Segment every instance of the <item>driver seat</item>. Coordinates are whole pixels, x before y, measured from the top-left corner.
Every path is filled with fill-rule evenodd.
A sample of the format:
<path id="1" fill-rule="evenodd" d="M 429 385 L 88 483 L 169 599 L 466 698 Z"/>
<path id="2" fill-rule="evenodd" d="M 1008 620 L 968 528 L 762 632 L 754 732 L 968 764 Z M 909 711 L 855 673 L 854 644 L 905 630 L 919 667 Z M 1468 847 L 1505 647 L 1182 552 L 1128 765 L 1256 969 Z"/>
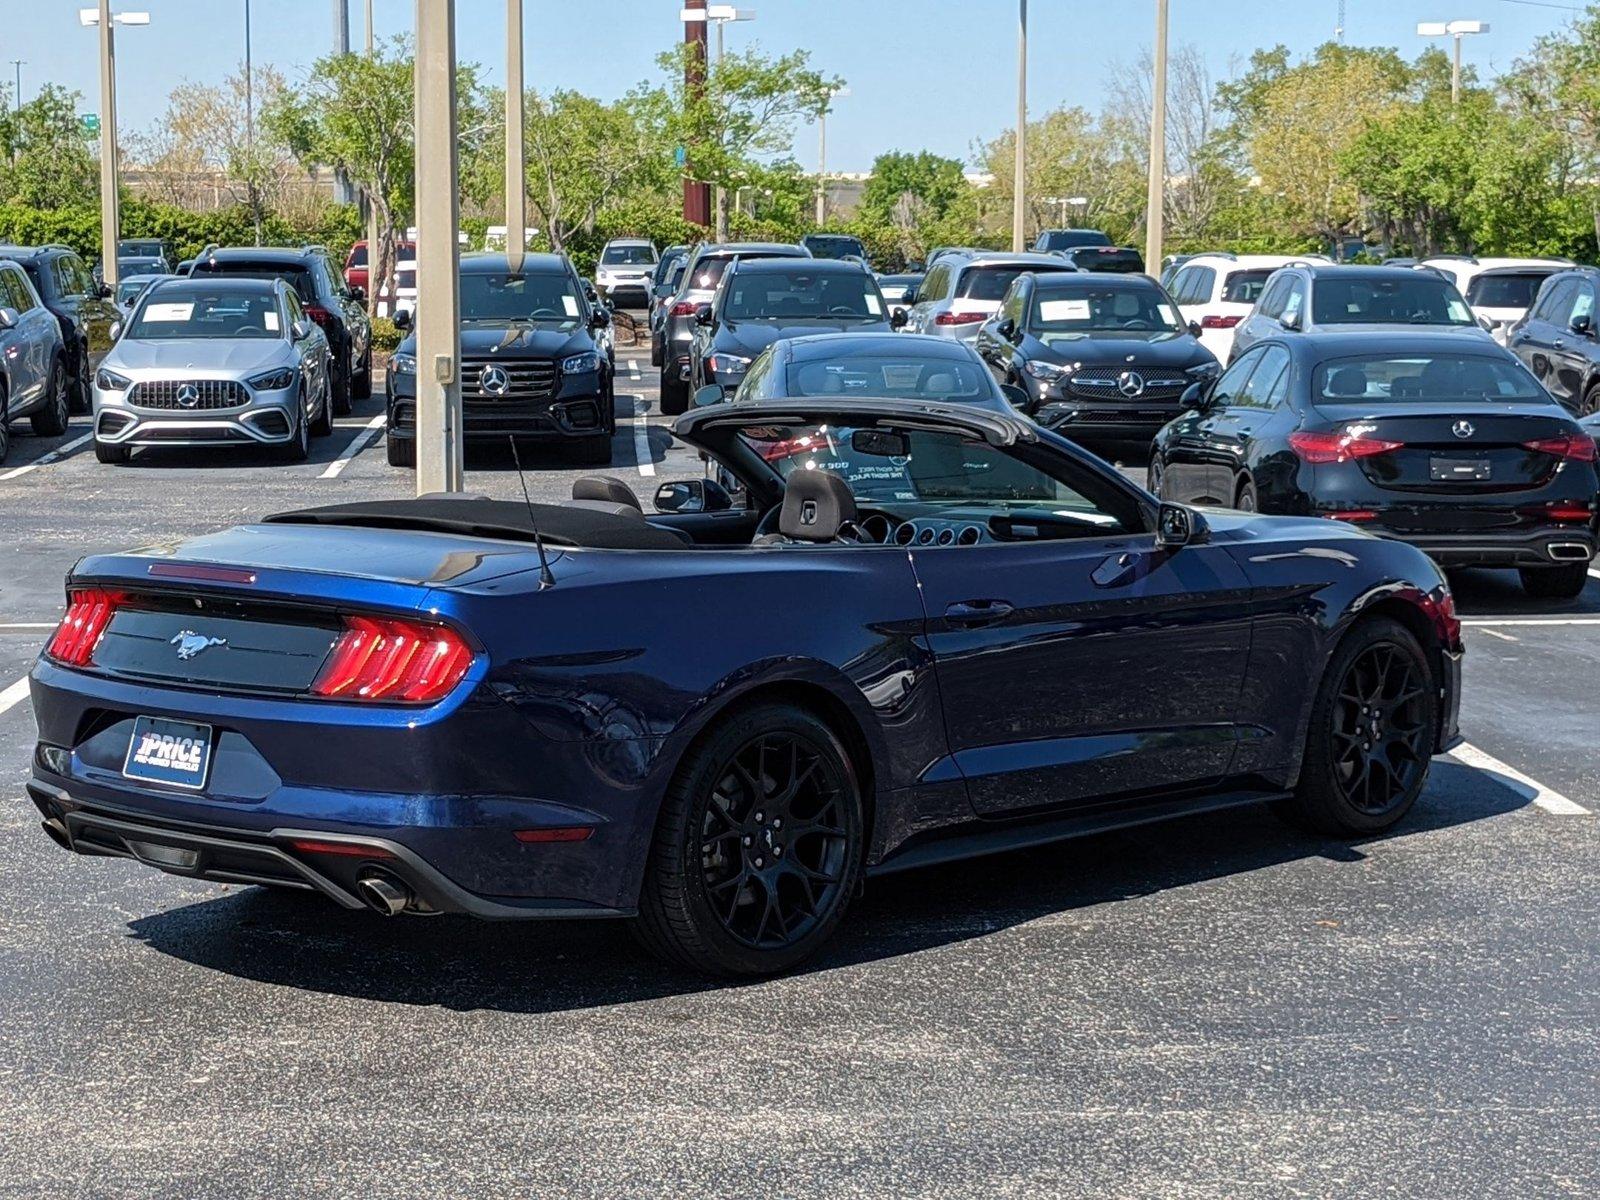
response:
<path id="1" fill-rule="evenodd" d="M 837 474 L 822 470 L 803 470 L 790 475 L 785 482 L 785 491 L 779 515 L 778 532 L 761 537 L 753 544 L 766 545 L 794 543 L 823 544 L 841 540 L 840 534 L 857 521 L 857 507 L 848 483 Z"/>

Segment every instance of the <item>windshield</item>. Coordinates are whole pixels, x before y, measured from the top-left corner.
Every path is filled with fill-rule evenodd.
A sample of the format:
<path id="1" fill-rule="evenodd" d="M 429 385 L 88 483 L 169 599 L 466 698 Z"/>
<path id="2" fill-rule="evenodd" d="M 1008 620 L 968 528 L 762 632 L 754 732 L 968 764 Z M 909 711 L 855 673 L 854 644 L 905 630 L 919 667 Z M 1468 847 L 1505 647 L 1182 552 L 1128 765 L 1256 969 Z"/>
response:
<path id="1" fill-rule="evenodd" d="M 503 321 L 563 321 L 577 319 L 582 311 L 582 300 L 576 284 L 567 274 L 555 272 L 523 275 L 487 272 L 473 272 L 460 275 L 460 303 L 462 320 Z"/>
<path id="2" fill-rule="evenodd" d="M 136 298 L 150 283 L 150 279 L 136 278 L 134 279 L 120 281 L 117 287 L 116 301 L 120 304 L 126 305 Z"/>
<path id="3" fill-rule="evenodd" d="M 137 257 L 160 257 L 163 253 L 163 245 L 159 239 L 123 239 L 118 242 L 118 256 Z"/>
<path id="4" fill-rule="evenodd" d="M 266 339 L 283 336 L 276 297 L 271 292 L 221 287 L 203 290 L 161 291 L 144 301 L 131 317 L 126 337 L 138 340 L 204 339 Z"/>
<path id="5" fill-rule="evenodd" d="M 1550 399 L 1534 378 L 1518 361 L 1487 356 L 1444 353 L 1352 357 L 1326 361 L 1317 367 L 1313 380 L 1314 394 L 1329 402 L 1481 399 L 1515 401 L 1546 400 Z"/>
<path id="6" fill-rule="evenodd" d="M 729 320 L 766 319 L 788 321 L 881 321 L 884 308 L 875 283 L 864 272 L 838 271 L 822 272 L 801 268 L 794 270 L 737 272 L 727 284 L 721 316 Z"/>
<path id="7" fill-rule="evenodd" d="M 960 298 L 998 303 L 1003 298 L 1016 278 L 1024 272 L 1052 272 L 1052 267 L 1036 264 L 1020 264 L 976 267 L 969 268 L 962 274 L 956 294 Z M 1055 273 L 1070 272 L 1071 268 L 1064 264 Z"/>
<path id="8" fill-rule="evenodd" d="M 1233 271 L 1226 276 L 1222 301 L 1227 302 L 1254 305 L 1264 289 L 1266 281 L 1274 273 L 1272 268 Z"/>
<path id="9" fill-rule="evenodd" d="M 810 235 L 803 239 L 803 243 L 816 258 L 839 259 L 849 255 L 865 257 L 864 245 L 859 239 L 849 236 Z"/>
<path id="10" fill-rule="evenodd" d="M 1313 295 L 1313 318 L 1315 324 L 1418 324 L 1468 326 L 1476 323 L 1467 305 L 1453 286 L 1441 279 L 1416 272 L 1403 279 L 1363 277 L 1345 278 L 1329 275 L 1316 279 Z"/>
<path id="11" fill-rule="evenodd" d="M 275 267 L 205 261 L 195 265 L 190 274 L 197 277 L 206 275 L 265 280 L 282 279 L 294 289 L 303 303 L 318 303 L 314 278 L 309 270 L 291 266 Z"/>
<path id="12" fill-rule="evenodd" d="M 653 247 L 646 245 L 610 245 L 603 250 L 600 261 L 602 265 L 629 265 L 652 266 L 657 262 Z"/>
<path id="13" fill-rule="evenodd" d="M 1177 332 L 1181 329 L 1175 310 L 1156 286 L 1107 287 L 1084 283 L 1070 286 L 1057 286 L 1037 291 L 1033 303 L 1030 329 L 1041 336 L 1052 335 L 1044 340 L 1087 336 L 1102 332 Z"/>
<path id="14" fill-rule="evenodd" d="M 1046 232 L 1042 239 L 1042 249 L 1053 251 L 1083 246 L 1111 246 L 1110 238 L 1102 232 L 1089 230 L 1055 230 Z"/>
<path id="15" fill-rule="evenodd" d="M 951 358 L 932 358 L 911 353 L 895 354 L 877 350 L 850 351 L 841 346 L 824 360 L 788 364 L 785 376 L 787 396 L 855 395 L 894 398 L 915 398 L 959 402 L 986 402 L 998 399 L 998 393 L 988 369 L 977 363 Z"/>
<path id="16" fill-rule="evenodd" d="M 1471 305 L 1488 308 L 1525 309 L 1530 307 L 1538 290 L 1551 272 L 1500 273 L 1480 274 L 1469 283 L 1465 297 Z"/>

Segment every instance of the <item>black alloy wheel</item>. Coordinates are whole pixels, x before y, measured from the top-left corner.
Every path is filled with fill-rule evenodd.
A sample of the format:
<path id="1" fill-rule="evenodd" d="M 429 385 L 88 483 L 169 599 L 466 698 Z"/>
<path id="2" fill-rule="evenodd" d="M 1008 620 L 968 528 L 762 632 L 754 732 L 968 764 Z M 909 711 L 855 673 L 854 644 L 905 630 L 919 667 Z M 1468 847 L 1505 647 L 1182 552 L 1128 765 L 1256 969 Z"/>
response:
<path id="1" fill-rule="evenodd" d="M 831 934 L 859 882 L 865 839 L 859 786 L 849 757 L 829 727 L 809 711 L 784 704 L 757 705 L 714 728 L 687 756 L 663 806 L 640 899 L 639 935 L 652 952 L 697 970 L 724 975 L 762 974 L 788 969 L 813 952 Z"/>

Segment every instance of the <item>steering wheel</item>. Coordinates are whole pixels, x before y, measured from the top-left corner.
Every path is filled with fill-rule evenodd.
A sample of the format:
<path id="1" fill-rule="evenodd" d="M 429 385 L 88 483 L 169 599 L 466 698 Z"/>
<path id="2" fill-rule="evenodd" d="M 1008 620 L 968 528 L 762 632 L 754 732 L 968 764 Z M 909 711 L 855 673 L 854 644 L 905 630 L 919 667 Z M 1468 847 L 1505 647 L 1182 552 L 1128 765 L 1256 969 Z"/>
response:
<path id="1" fill-rule="evenodd" d="M 551 317 L 558 317 L 563 315 L 553 308 L 545 307 L 541 307 L 534 310 L 530 313 L 530 318 Z"/>
<path id="2" fill-rule="evenodd" d="M 1141 318 L 1133 318 L 1124 323 L 1123 328 L 1129 330 L 1149 330 L 1154 327 L 1148 320 Z"/>
<path id="3" fill-rule="evenodd" d="M 232 336 L 257 336 L 263 334 L 264 330 L 260 326 L 249 325 L 236 327 Z"/>
<path id="4" fill-rule="evenodd" d="M 853 316 L 859 315 L 850 305 L 837 305 L 829 307 L 828 311 L 830 315 Z"/>

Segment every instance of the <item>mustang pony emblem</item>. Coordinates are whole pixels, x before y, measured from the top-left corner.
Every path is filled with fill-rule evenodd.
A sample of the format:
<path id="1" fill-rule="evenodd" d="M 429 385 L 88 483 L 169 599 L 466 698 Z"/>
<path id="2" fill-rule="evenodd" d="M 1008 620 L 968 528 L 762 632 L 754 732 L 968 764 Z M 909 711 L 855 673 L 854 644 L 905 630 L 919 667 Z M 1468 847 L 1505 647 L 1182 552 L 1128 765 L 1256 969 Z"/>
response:
<path id="1" fill-rule="evenodd" d="M 190 660 L 211 647 L 227 645 L 226 639 L 210 637 L 186 629 L 181 631 L 172 638 L 169 643 L 178 647 L 177 654 L 179 659 L 185 661 Z"/>

